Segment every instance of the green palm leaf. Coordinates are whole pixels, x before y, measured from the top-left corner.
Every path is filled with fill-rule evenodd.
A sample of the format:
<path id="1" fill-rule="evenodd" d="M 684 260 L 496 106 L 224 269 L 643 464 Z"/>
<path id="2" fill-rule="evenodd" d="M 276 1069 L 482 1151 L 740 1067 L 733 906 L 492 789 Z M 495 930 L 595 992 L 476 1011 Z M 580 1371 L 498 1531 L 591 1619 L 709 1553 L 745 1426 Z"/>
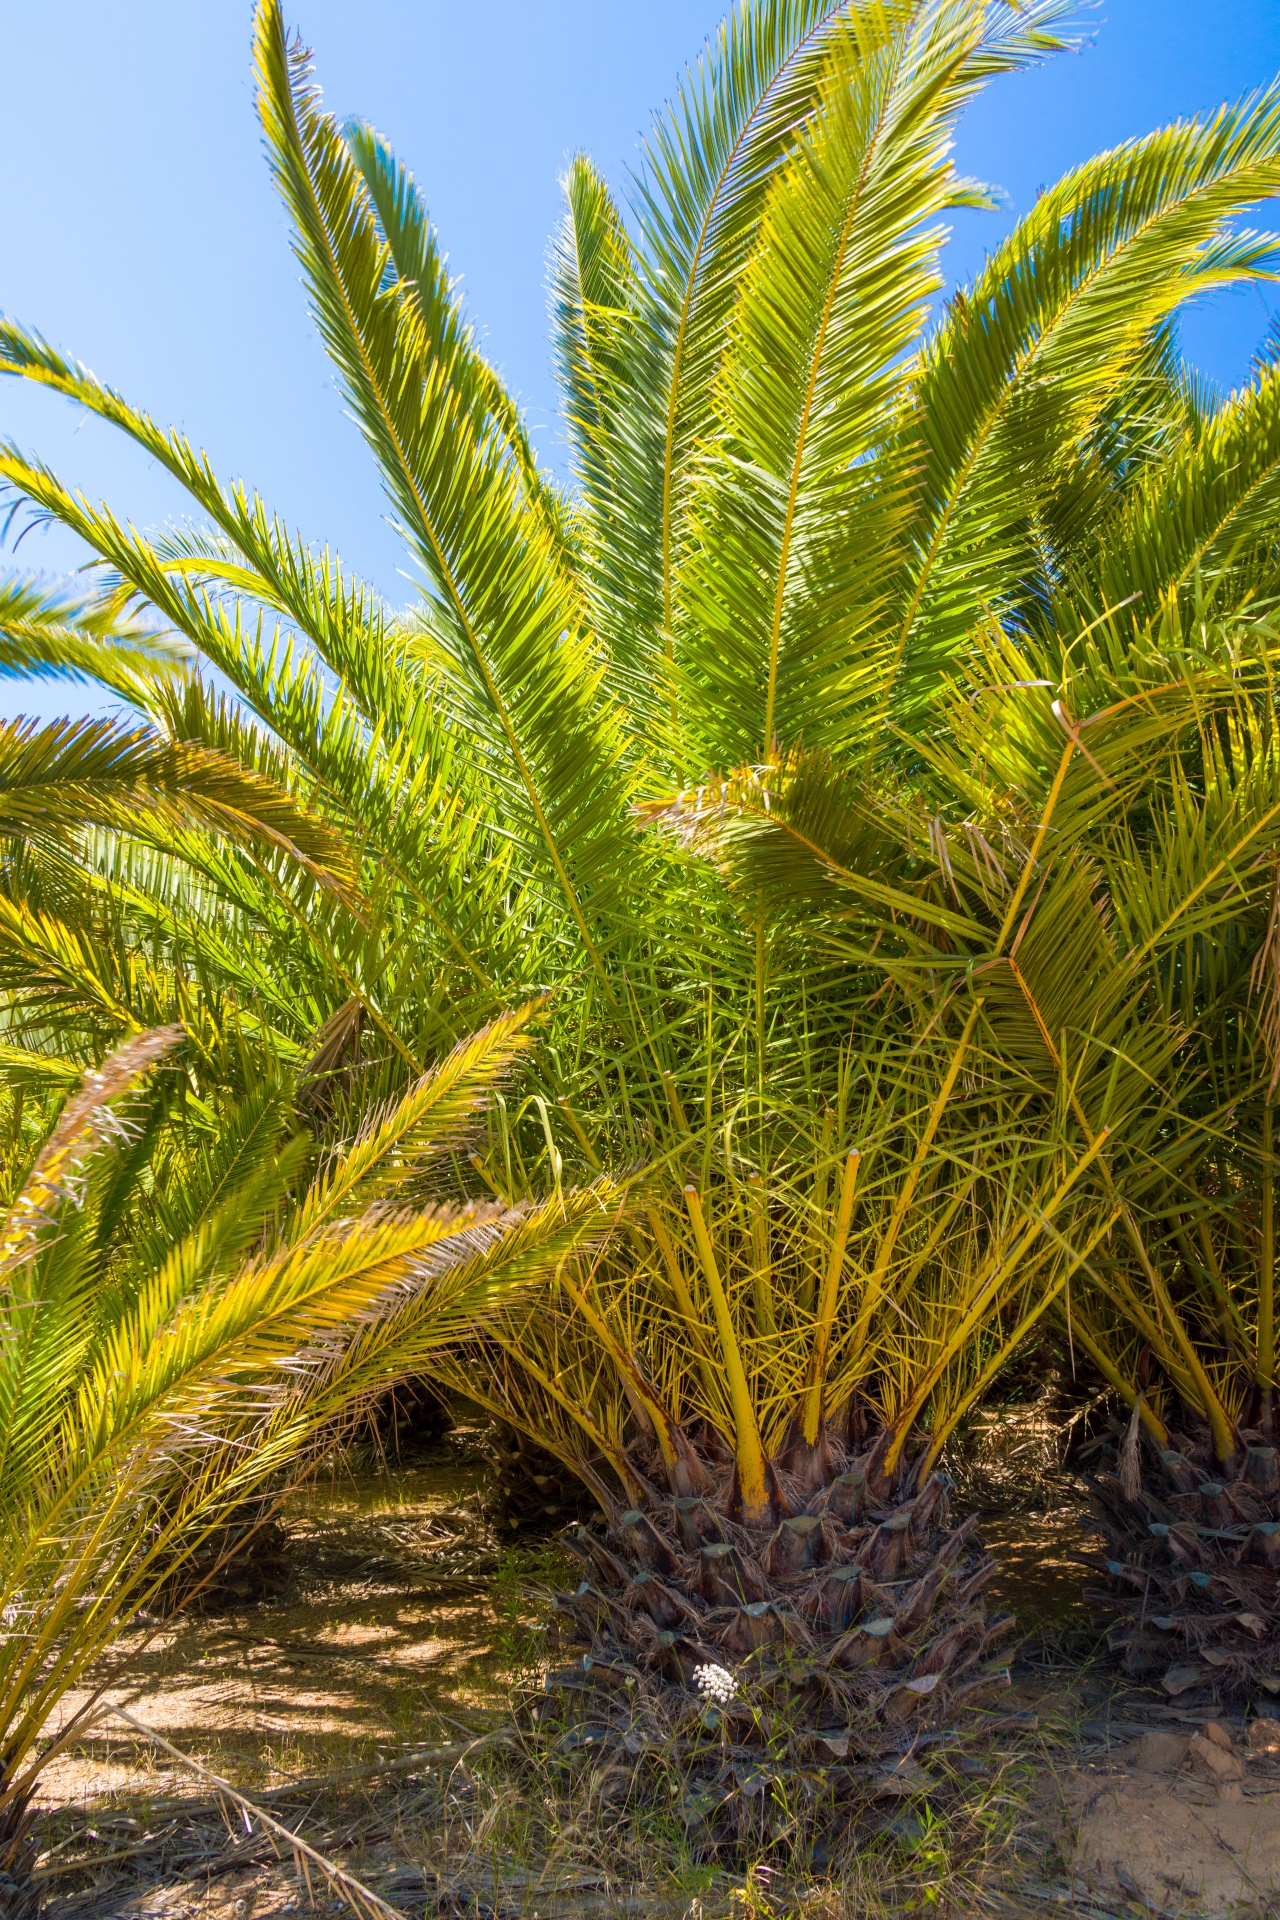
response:
<path id="1" fill-rule="evenodd" d="M 1181 123 L 1089 161 L 1040 198 L 972 287 L 956 299 L 946 324 L 924 353 L 919 374 L 924 482 L 895 626 L 890 636 L 886 688 L 902 673 L 926 696 L 938 669 L 973 625 L 1004 605 L 1009 582 L 1037 570 L 1036 517 L 1067 463 L 1079 460 L 1166 317 L 1198 291 L 1254 277 L 1269 267 L 1274 242 L 1266 235 L 1233 231 L 1230 222 L 1253 202 L 1273 192 L 1280 160 L 1280 102 L 1273 91 L 1206 120 Z"/>
<path id="2" fill-rule="evenodd" d="M 213 750 L 184 741 L 171 741 L 146 727 L 125 728 L 105 720 L 45 725 L 19 722 L 0 727 L 0 833 L 36 840 L 58 841 L 90 825 L 133 828 L 155 821 L 196 824 L 248 847 L 265 846 L 290 857 L 323 883 L 347 891 L 355 877 L 350 859 L 338 838 L 270 782 Z"/>
<path id="3" fill-rule="evenodd" d="M 37 583 L 14 578 L 0 583 L 0 674 L 14 677 L 95 680 L 137 704 L 149 683 L 182 674 L 189 656 L 185 649 L 133 622 L 112 618 L 109 611 L 92 600 L 47 591 Z"/>
<path id="4" fill-rule="evenodd" d="M 453 669 L 452 697 L 465 718 L 495 742 L 530 821 L 532 851 L 549 866 L 588 952 L 601 962 L 586 903 L 607 904 L 626 838 L 623 734 L 602 687 L 602 663 L 584 626 L 579 596 L 542 506 L 531 495 L 502 414 L 493 413 L 494 377 L 477 356 L 460 324 L 444 337 L 428 332 L 420 288 L 386 283 L 392 263 L 367 187 L 337 127 L 322 113 L 303 53 L 288 50 L 278 4 L 267 3 L 259 11 L 257 55 L 263 117 L 276 176 L 291 213 L 318 321 L 412 545 L 440 599 L 442 617 L 435 634 Z M 440 312 L 456 304 L 443 284 L 433 295 Z"/>
<path id="5" fill-rule="evenodd" d="M 49 1745 L 40 1730 L 122 1623 L 156 1599 L 190 1554 L 282 1468 L 291 1467 L 340 1412 L 473 1329 L 497 1304 L 607 1231 L 616 1198 L 607 1184 L 516 1213 L 490 1206 L 360 1214 L 351 1203 L 403 1186 L 403 1169 L 379 1187 L 378 1151 L 392 1145 L 403 1160 L 445 1144 L 515 1040 L 514 1025 L 446 1065 L 433 1091 L 442 1134 L 431 1132 L 432 1088 L 417 1088 L 405 1109 L 320 1178 L 315 1203 L 282 1238 L 272 1223 L 291 1164 L 278 1097 L 257 1096 L 193 1152 L 181 1134 L 155 1133 L 122 1186 L 112 1150 L 130 1131 L 121 1107 L 176 1035 L 144 1035 L 107 1061 L 70 1103 L 0 1229 L 0 1279 L 7 1332 L 0 1350 L 0 1595 L 11 1628 L 0 1647 L 1 1810 L 6 1840 L 41 1768 L 93 1711 L 93 1689 Z M 170 1199 L 164 1231 L 136 1238 L 129 1232 L 144 1176 L 160 1181 Z"/>

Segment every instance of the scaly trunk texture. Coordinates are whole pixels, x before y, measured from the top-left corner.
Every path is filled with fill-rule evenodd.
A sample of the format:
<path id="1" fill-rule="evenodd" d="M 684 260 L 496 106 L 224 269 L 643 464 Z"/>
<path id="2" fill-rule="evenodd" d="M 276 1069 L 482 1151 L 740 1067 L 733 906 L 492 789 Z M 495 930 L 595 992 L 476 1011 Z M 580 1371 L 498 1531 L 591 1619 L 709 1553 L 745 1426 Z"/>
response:
<path id="1" fill-rule="evenodd" d="M 1121 1617 L 1107 1638 L 1129 1674 L 1155 1680 L 1183 1701 L 1236 1701 L 1280 1688 L 1280 1456 L 1257 1435 L 1224 1471 L 1206 1435 L 1156 1454 L 1144 1446 L 1140 1469 L 1099 1474 L 1092 1483 L 1097 1522 L 1110 1552 L 1088 1559 L 1108 1579 L 1106 1588 L 1087 1590 L 1086 1598 Z"/>
<path id="2" fill-rule="evenodd" d="M 456 1425 L 453 1409 L 431 1383 L 417 1376 L 399 1381 L 375 1397 L 362 1412 L 356 1427 L 343 1436 L 343 1442 L 358 1459 L 368 1458 L 379 1466 L 389 1461 L 406 1462 L 435 1450 Z"/>
<path id="3" fill-rule="evenodd" d="M 493 1472 L 484 1500 L 485 1514 L 501 1533 L 550 1533 L 594 1512 L 596 1504 L 586 1487 L 553 1455 L 507 1424 L 494 1420 L 486 1436 L 485 1447 Z"/>
<path id="4" fill-rule="evenodd" d="M 38 1920 L 43 1903 L 33 1875 L 38 1850 L 32 1830 L 34 1811 L 29 1795 L 12 1800 L 0 1810 L 0 1915 L 5 1920 Z"/>
<path id="5" fill-rule="evenodd" d="M 825 1442 L 826 1471 L 799 1476 L 773 1466 L 773 1520 L 759 1529 L 742 1523 L 732 1470 L 707 1471 L 705 1492 L 620 1512 L 604 1534 L 584 1528 L 567 1540 L 587 1575 L 574 1593 L 556 1599 L 563 1643 L 574 1663 L 549 1673 L 534 1715 L 567 1756 L 586 1747 L 614 1754 L 619 1778 L 649 1760 L 662 1782 L 683 1781 L 683 1814 L 695 1836 L 715 1844 L 803 1839 L 834 1799 L 894 1795 L 920 1783 L 919 1757 L 931 1747 L 957 1744 L 1007 1716 L 962 1714 L 1008 1684 L 1008 1670 L 991 1670 L 991 1655 L 1015 1623 L 1009 1614 L 988 1622 L 980 1594 L 997 1565 L 980 1547 L 976 1519 L 950 1524 L 948 1478 L 936 1472 L 916 1491 L 911 1468 L 891 1482 L 882 1469 L 884 1439 L 859 1456 Z"/>

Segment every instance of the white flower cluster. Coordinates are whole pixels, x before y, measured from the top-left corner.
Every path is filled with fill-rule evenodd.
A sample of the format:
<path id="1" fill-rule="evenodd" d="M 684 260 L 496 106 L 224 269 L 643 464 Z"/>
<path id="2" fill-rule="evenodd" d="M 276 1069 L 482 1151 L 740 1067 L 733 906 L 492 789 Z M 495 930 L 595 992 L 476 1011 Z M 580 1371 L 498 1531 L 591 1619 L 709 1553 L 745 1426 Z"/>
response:
<path id="1" fill-rule="evenodd" d="M 737 1690 L 733 1675 L 723 1667 L 713 1663 L 707 1663 L 694 1669 L 693 1678 L 696 1686 L 707 1700 L 725 1704 L 734 1698 Z"/>

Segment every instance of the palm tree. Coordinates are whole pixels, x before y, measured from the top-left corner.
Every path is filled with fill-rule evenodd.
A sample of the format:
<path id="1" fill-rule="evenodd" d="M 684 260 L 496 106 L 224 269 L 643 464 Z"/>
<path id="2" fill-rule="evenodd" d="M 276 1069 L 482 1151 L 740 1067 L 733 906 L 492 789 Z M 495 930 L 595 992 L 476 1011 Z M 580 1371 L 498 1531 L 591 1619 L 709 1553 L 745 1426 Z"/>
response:
<path id="1" fill-rule="evenodd" d="M 565 495 L 537 468 L 518 410 L 475 345 L 414 182 L 371 128 L 333 123 L 274 0 L 262 0 L 255 39 L 262 119 L 316 318 L 427 590 L 399 616 L 123 398 L 12 321 L 0 326 L 0 370 L 42 383 L 120 426 L 184 484 L 207 525 L 147 540 L 11 447 L 0 473 L 20 497 L 79 533 L 103 565 L 99 618 L 160 625 L 225 676 L 234 706 L 194 675 L 140 679 L 133 697 L 166 738 L 228 753 L 323 815 L 359 854 L 362 910 L 194 833 L 82 847 L 81 870 L 173 976 L 256 1015 L 283 1057 L 312 1067 L 321 1122 L 339 1133 L 469 1026 L 536 988 L 553 994 L 537 1075 L 522 1099 L 497 1108 L 473 1173 L 503 1198 L 625 1162 L 647 1169 L 625 1242 L 499 1319 L 465 1368 L 492 1407 L 589 1478 L 615 1531 L 576 1620 L 599 1680 L 608 1646 L 684 1712 L 690 1661 L 760 1633 L 755 1669 L 772 1686 L 788 1631 L 815 1642 L 832 1720 L 857 1696 L 883 1712 L 945 1710 L 988 1650 L 967 1537 L 944 1534 L 945 1488 L 928 1477 L 947 1431 L 1115 1223 L 1095 1195 L 1104 1148 L 1073 1126 L 1068 1073 L 1029 1126 L 1006 1068 L 1028 1037 L 1008 955 L 1045 846 L 1024 820 L 971 839 L 964 906 L 949 896 L 957 856 L 931 805 L 932 744 L 979 714 L 950 679 L 997 651 L 1000 682 L 1059 681 L 1078 649 L 1122 679 L 1145 634 L 1113 610 L 1134 577 L 1174 624 L 1199 618 L 1200 581 L 1264 566 L 1275 463 L 1264 431 L 1268 378 L 1209 420 L 1177 356 L 1170 323 L 1185 300 L 1265 271 L 1271 243 L 1234 223 L 1280 184 L 1280 98 L 1273 92 L 1099 156 L 1049 191 L 931 330 L 944 213 L 983 196 L 949 161 L 954 120 L 985 82 L 1062 44 L 1053 2 L 750 0 L 729 18 L 650 139 L 627 222 L 586 157 L 570 166 L 552 293 L 575 484 Z M 786 870 L 783 912 L 762 875 L 732 885 L 697 853 L 712 802 L 727 832 L 801 763 L 811 777 L 785 790 L 820 807 L 829 764 L 854 791 L 856 832 Z M 94 952 L 57 1004 L 63 1033 L 101 1021 L 103 972 L 125 1021 L 136 989 Z M 958 960 L 965 942 L 999 964 L 977 999 Z M 1036 707 L 1033 765 L 1063 733 Z M 1229 440 L 1248 429 L 1252 482 L 1231 463 Z M 877 1651 L 846 1632 L 894 1617 Z M 23 927 L 8 938 L 15 976 L 31 947 Z"/>
<path id="2" fill-rule="evenodd" d="M 0 1600 L 7 1628 L 0 1649 L 0 1886 L 6 1914 L 35 1914 L 30 1817 L 39 1771 L 88 1724 L 123 1663 L 99 1664 L 120 1629 L 146 1611 L 165 1612 L 184 1571 L 211 1541 L 224 1558 L 270 1513 L 281 1473 L 297 1473 L 316 1437 L 439 1346 L 471 1332 L 496 1303 L 608 1227 L 609 1183 L 532 1208 L 431 1203 L 432 1164 L 461 1144 L 476 1113 L 523 1047 L 527 1014 L 507 1017 L 462 1045 L 345 1148 L 314 1167 L 311 1141 L 292 1124 L 288 1084 L 278 1077 L 203 1123 L 179 1116 L 163 1083 L 139 1091 L 138 1078 L 173 1055 L 180 1033 L 160 1030 L 125 1043 L 66 1105 L 0 1225 L 4 1339 L 0 1344 Z M 65 1710 L 70 1690 L 85 1692 L 79 1706 Z"/>
<path id="3" fill-rule="evenodd" d="M 1134 1100 L 1111 1177 L 1125 1229 L 1093 1268 L 1074 1315 L 1073 1336 L 1130 1413 L 1127 1432 L 1094 1482 L 1106 1552 L 1094 1563 L 1105 1578 L 1095 1600 L 1120 1617 L 1109 1638 L 1130 1672 L 1164 1679 L 1170 1690 L 1207 1689 L 1202 1697 L 1249 1698 L 1280 1680 L 1280 1615 L 1270 1561 L 1280 1508 L 1275 1422 L 1274 1098 L 1275 1082 L 1274 928 L 1278 814 L 1272 645 L 1255 671 L 1237 634 L 1233 686 L 1206 703 L 1179 735 L 1178 753 L 1097 847 L 1099 894 L 1107 901 L 1117 984 L 1127 1005 L 1126 1051 L 1139 1055 L 1162 1035 L 1172 1069 L 1157 1097 Z M 1078 994 L 1075 1019 L 1088 1018 L 1106 981 Z"/>
<path id="4" fill-rule="evenodd" d="M 1272 1540 L 1280 1535 L 1280 1479 L 1275 1442 L 1274 1268 L 1275 902 L 1280 833 L 1273 692 L 1277 648 L 1269 615 L 1252 611 L 1274 595 L 1274 544 L 1266 540 L 1198 582 L 1198 615 L 1208 600 L 1232 612 L 1190 634 L 1165 593 L 1157 617 L 1120 636 L 1111 616 L 1074 660 L 1002 636 L 959 675 L 949 733 L 928 744 L 915 793 L 877 791 L 864 775 L 807 755 L 683 801 L 684 830 L 716 858 L 735 888 L 754 888 L 774 909 L 860 959 L 881 918 L 865 904 L 873 887 L 917 895 L 924 912 L 903 917 L 877 957 L 898 991 L 945 971 L 968 1000 L 991 1078 L 1019 1114 L 1019 1138 L 1080 1155 L 1071 1279 L 1049 1304 L 1069 1344 L 1132 1411 L 1127 1437 L 1095 1484 L 1109 1556 L 1095 1563 L 1111 1583 L 1101 1602 L 1123 1616 L 1112 1640 L 1131 1672 L 1167 1674 L 1170 1686 L 1250 1694 L 1280 1668 Z"/>

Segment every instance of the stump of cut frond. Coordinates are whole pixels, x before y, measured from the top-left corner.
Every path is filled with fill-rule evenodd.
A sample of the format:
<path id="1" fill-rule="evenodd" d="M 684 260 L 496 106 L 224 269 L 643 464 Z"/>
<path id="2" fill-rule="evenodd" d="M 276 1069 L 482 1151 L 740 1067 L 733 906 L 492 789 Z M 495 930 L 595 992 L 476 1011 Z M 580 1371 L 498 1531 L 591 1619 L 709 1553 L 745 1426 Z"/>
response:
<path id="1" fill-rule="evenodd" d="M 1008 1683 L 1008 1670 L 993 1664 L 1014 1618 L 988 1619 L 980 1593 L 997 1566 L 979 1545 L 976 1520 L 950 1524 L 948 1479 L 935 1473 L 917 1490 L 887 1485 L 872 1449 L 804 1499 L 785 1473 L 775 1475 L 775 1512 L 768 1527 L 754 1528 L 733 1518 L 732 1484 L 622 1513 L 604 1533 L 583 1529 L 567 1539 L 585 1574 L 576 1592 L 556 1597 L 562 1651 L 533 1714 L 555 1754 L 588 1756 L 619 1799 L 633 1799 L 646 1777 L 653 1799 L 679 1809 L 697 1842 L 710 1846 L 804 1841 L 840 1801 L 892 1800 L 943 1785 L 927 1771 L 927 1757 L 1020 1717 L 990 1712 L 990 1702 Z"/>
<path id="2" fill-rule="evenodd" d="M 1086 1599 L 1118 1617 L 1107 1638 L 1129 1675 L 1155 1683 L 1184 1703 L 1275 1698 L 1280 1692 L 1280 1457 L 1259 1435 L 1244 1435 L 1245 1446 L 1225 1470 L 1207 1439 L 1177 1441 L 1155 1455 L 1144 1448 L 1140 1467 L 1132 1449 L 1128 1471 L 1098 1473 L 1092 1483 L 1097 1527 L 1106 1541 L 1107 1553 L 1087 1558 L 1106 1578 L 1106 1587 L 1086 1589 Z"/>

